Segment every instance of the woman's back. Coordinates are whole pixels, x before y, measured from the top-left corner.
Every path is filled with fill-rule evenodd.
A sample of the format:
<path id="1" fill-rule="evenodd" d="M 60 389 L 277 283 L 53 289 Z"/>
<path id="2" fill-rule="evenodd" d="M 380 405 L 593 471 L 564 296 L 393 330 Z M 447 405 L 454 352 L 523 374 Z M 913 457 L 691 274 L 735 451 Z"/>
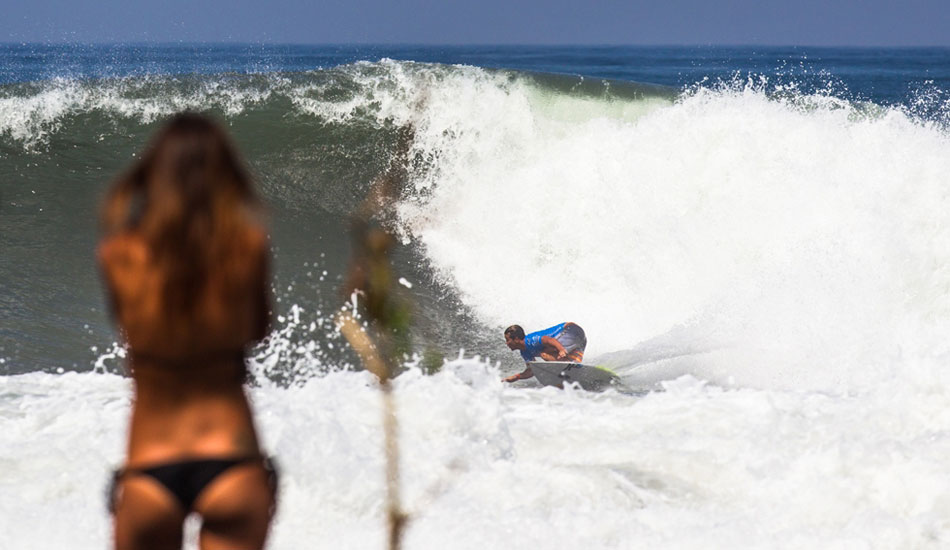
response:
<path id="1" fill-rule="evenodd" d="M 169 311 L 163 302 L 163 289 L 168 285 L 169 274 L 156 261 L 147 241 L 133 231 L 111 237 L 101 243 L 98 254 L 104 277 L 110 290 L 114 315 L 133 354 L 177 361 L 230 352 L 240 353 L 249 342 L 263 337 L 267 322 L 267 241 L 262 229 L 251 226 L 230 237 L 230 253 L 225 261 L 231 265 L 219 265 L 209 270 L 203 285 L 188 297 L 190 307 L 183 311 Z"/>
<path id="2" fill-rule="evenodd" d="M 194 308 L 191 315 L 168 316 L 163 313 L 160 290 L 165 282 L 162 272 L 153 265 L 147 245 L 135 234 L 116 236 L 104 242 L 99 251 L 102 269 L 111 289 L 116 319 L 123 331 L 129 347 L 129 365 L 135 383 L 136 397 L 131 422 L 128 455 L 130 463 L 153 462 L 184 454 L 251 454 L 257 452 L 257 441 L 251 428 L 251 417 L 242 386 L 244 378 L 243 347 L 262 336 L 266 325 L 266 239 L 262 233 L 249 231 L 233 257 L 245 266 L 244 271 L 221 281 L 221 272 L 212 272 L 204 291 L 194 297 Z"/>
<path id="3" fill-rule="evenodd" d="M 225 134 L 211 121 L 199 115 L 185 114 L 174 117 L 158 134 L 141 159 L 113 185 L 103 211 L 104 236 L 98 249 L 98 258 L 114 317 L 129 348 L 128 367 L 135 383 L 126 466 L 115 475 L 116 541 L 118 548 L 180 547 L 182 521 L 190 511 L 198 512 L 203 518 L 201 547 L 258 548 L 263 545 L 274 500 L 273 471 L 261 454 L 250 408 L 243 390 L 245 349 L 265 334 L 268 317 L 268 245 L 251 184 Z"/>

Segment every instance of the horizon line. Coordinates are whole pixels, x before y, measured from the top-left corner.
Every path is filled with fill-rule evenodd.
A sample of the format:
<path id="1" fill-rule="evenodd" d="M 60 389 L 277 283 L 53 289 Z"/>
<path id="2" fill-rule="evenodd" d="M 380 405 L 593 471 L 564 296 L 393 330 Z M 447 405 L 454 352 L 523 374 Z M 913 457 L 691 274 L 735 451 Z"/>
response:
<path id="1" fill-rule="evenodd" d="M 0 41 L 0 46 L 191 46 L 195 45 L 210 46 L 266 46 L 355 47 L 454 48 L 474 47 L 599 48 L 804 48 L 827 49 L 950 49 L 950 44 L 942 45 L 834 44 L 735 43 L 543 43 L 517 43 L 513 42 L 485 43 L 371 42 L 304 42 L 205 40 L 178 40 L 156 41 L 145 40 L 123 41 L 82 41 L 78 40 L 36 41 L 8 41 Z"/>

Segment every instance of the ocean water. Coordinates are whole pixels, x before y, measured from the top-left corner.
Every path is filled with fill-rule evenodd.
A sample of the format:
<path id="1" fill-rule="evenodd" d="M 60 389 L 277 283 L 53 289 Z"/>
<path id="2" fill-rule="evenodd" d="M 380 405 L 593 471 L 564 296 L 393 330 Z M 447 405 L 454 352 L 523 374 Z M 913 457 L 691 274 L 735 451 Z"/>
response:
<path id="1" fill-rule="evenodd" d="M 390 161 L 399 127 L 413 127 L 410 177 L 387 217 L 401 241 L 394 263 L 414 304 L 414 346 L 446 356 L 443 370 L 431 376 L 411 367 L 395 381 L 403 459 L 403 491 L 410 514 L 406 548 L 805 548 L 950 548 L 950 85 L 950 49 L 476 47 L 183 46 L 0 46 L 0 534 L 8 548 L 103 548 L 111 527 L 102 496 L 109 469 L 121 462 L 131 389 L 121 367 L 123 351 L 107 317 L 94 263 L 97 205 L 111 178 L 131 160 L 165 116 L 185 108 L 211 113 L 227 126 L 244 154 L 269 205 L 274 249 L 277 318 L 270 337 L 252 352 L 250 394 L 266 448 L 282 461 L 281 502 L 269 548 L 384 546 L 384 502 L 378 390 L 333 327 L 332 318 L 348 301 L 338 290 L 348 259 L 347 216 Z M 586 328 L 591 362 L 610 365 L 634 392 L 591 393 L 498 382 L 522 366 L 500 337 L 502 327 L 516 322 L 533 331 L 566 319 Z"/>

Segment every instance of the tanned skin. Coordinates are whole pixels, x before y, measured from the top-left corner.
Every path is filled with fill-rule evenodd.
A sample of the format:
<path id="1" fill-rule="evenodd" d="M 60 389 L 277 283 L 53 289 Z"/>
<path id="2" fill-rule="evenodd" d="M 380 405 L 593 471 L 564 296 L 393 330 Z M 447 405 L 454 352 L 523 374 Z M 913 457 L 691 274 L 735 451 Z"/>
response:
<path id="1" fill-rule="evenodd" d="M 566 359 L 568 356 L 566 349 L 555 339 L 548 336 L 543 336 L 541 340 L 543 347 L 539 357 L 546 361 L 557 361 Z M 524 339 L 515 337 L 513 335 L 505 334 L 506 344 L 509 349 L 519 351 L 524 350 L 526 347 Z M 508 382 L 513 382 L 518 380 L 530 378 L 534 376 L 530 367 L 526 367 L 526 369 L 520 373 L 508 377 L 502 380 Z"/>
<path id="2" fill-rule="evenodd" d="M 127 468 L 137 468 L 189 458 L 211 458 L 252 456 L 260 452 L 248 402 L 243 390 L 244 370 L 242 348 L 264 336 L 267 316 L 267 242 L 263 233 L 250 231 L 245 237 L 241 255 L 247 262 L 246 279 L 237 284 L 244 290 L 225 297 L 213 280 L 201 299 L 204 313 L 198 338 L 183 338 L 156 318 L 158 289 L 163 277 L 150 266 L 148 247 L 134 233 L 112 237 L 99 246 L 98 257 L 112 299 L 113 310 L 130 346 L 129 365 L 135 388 L 127 452 Z M 203 492 L 193 507 L 204 519 L 199 541 L 203 550 L 254 548 L 263 547 L 275 494 L 261 465 L 250 461 L 231 468 L 214 480 Z M 180 548 L 185 511 L 166 489 L 150 477 L 139 475 L 123 478 L 115 521 L 116 548 L 121 549 L 156 548 Z"/>
<path id="3" fill-rule="evenodd" d="M 194 126 L 209 134 L 199 115 L 188 115 L 183 136 L 164 152 L 158 146 L 144 157 L 158 159 L 147 165 L 115 184 L 105 204 L 104 224 L 107 230 L 96 252 L 115 322 L 129 347 L 128 368 L 134 384 L 126 466 L 130 473 L 121 477 L 115 497 L 115 546 L 120 550 L 180 548 L 186 511 L 168 489 L 149 476 L 135 473 L 136 469 L 194 459 L 228 459 L 260 456 L 259 444 L 243 383 L 245 379 L 244 349 L 266 335 L 269 317 L 269 246 L 265 230 L 247 210 L 254 200 L 243 176 L 223 163 L 233 158 L 222 132 L 214 129 L 208 148 L 223 176 L 211 178 L 207 200 L 192 208 L 191 218 L 181 214 L 183 201 L 161 179 L 161 153 L 171 157 L 197 140 L 187 131 Z M 202 550 L 263 548 L 275 502 L 275 489 L 261 461 L 249 460 L 227 469 L 206 486 L 191 509 L 203 517 L 199 541 Z M 135 192 L 148 199 L 142 215 L 130 222 L 124 221 L 134 209 Z M 167 238 L 167 227 L 184 229 L 182 238 Z M 212 219 L 196 233 L 192 219 Z"/>

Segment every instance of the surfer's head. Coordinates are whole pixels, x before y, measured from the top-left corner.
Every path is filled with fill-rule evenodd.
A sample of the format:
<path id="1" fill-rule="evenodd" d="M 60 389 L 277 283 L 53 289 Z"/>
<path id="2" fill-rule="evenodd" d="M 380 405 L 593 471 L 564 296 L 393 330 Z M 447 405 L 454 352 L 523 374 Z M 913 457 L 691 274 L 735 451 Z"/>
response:
<path id="1" fill-rule="evenodd" d="M 523 328 L 518 325 L 513 325 L 504 330 L 504 334 L 507 347 L 512 350 L 523 349 L 524 345 L 525 333 Z"/>

